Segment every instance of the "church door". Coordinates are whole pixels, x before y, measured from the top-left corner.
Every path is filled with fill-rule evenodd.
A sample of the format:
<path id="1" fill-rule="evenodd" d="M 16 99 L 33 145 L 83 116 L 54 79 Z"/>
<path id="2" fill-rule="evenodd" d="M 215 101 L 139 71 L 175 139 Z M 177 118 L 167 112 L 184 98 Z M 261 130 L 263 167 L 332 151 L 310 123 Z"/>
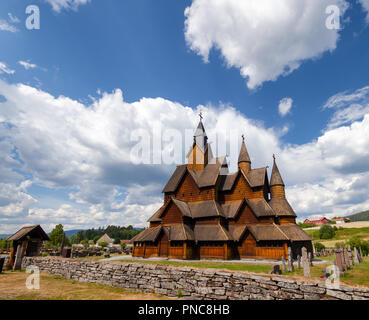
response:
<path id="1" fill-rule="evenodd" d="M 169 243 L 168 238 L 165 232 L 163 230 L 159 241 L 159 256 L 162 257 L 167 257 L 169 252 Z"/>

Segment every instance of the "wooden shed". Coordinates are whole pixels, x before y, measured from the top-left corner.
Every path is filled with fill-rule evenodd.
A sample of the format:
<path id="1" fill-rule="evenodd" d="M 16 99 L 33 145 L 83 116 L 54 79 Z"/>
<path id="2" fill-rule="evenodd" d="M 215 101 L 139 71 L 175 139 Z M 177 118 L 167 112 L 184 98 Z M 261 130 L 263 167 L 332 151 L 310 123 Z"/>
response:
<path id="1" fill-rule="evenodd" d="M 43 240 L 44 241 L 48 241 L 50 240 L 48 236 L 39 224 L 33 226 L 27 226 L 22 228 L 12 235 L 6 240 L 12 242 L 10 253 L 9 262 L 14 264 L 14 269 L 20 269 L 21 261 L 24 256 L 39 256 Z"/>

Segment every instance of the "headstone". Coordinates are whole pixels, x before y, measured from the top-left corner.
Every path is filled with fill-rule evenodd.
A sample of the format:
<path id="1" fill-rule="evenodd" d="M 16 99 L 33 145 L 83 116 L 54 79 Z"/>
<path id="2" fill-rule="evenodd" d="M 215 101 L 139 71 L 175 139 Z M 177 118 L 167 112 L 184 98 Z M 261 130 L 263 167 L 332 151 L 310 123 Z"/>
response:
<path id="1" fill-rule="evenodd" d="M 342 258 L 341 251 L 342 250 L 338 249 L 336 250 L 335 251 L 335 258 L 336 256 L 335 262 L 339 270 L 339 271 L 343 273 L 344 272 L 344 268 Z"/>
<path id="2" fill-rule="evenodd" d="M 348 251 L 349 261 L 350 267 L 354 266 L 354 262 L 352 250 L 350 245 L 348 245 Z"/>
<path id="3" fill-rule="evenodd" d="M 356 247 L 354 247 L 354 262 L 357 264 L 359 264 L 360 258 L 359 260 L 359 255 L 358 251 Z"/>
<path id="4" fill-rule="evenodd" d="M 311 276 L 310 271 L 310 263 L 308 259 L 307 252 L 307 250 L 304 246 L 302 249 L 302 262 L 304 271 L 304 275 L 305 277 L 309 277 Z"/>
<path id="5" fill-rule="evenodd" d="M 276 264 L 277 265 L 272 265 L 271 272 L 270 270 L 269 274 L 274 274 L 281 275 L 282 273 L 281 268 L 280 270 L 280 265 Z"/>
<path id="6" fill-rule="evenodd" d="M 347 249 L 345 249 L 343 250 L 344 254 L 344 261 L 345 259 L 346 270 L 350 269 L 350 266 L 348 253 Z"/>
<path id="7" fill-rule="evenodd" d="M 298 255 L 297 258 L 297 263 L 298 269 L 301 269 L 301 255 Z"/>
<path id="8" fill-rule="evenodd" d="M 291 247 L 288 247 L 288 270 L 289 272 L 293 272 L 294 270 L 292 255 L 292 251 Z"/>
<path id="9" fill-rule="evenodd" d="M 282 263 L 282 269 L 284 273 L 287 271 L 285 257 L 283 256 L 281 257 Z"/>
<path id="10" fill-rule="evenodd" d="M 311 267 L 312 265 L 313 267 L 312 256 L 312 255 L 310 251 L 308 253 L 308 259 Z"/>
<path id="11" fill-rule="evenodd" d="M 360 257 L 360 261 L 363 259 L 363 255 L 361 247 L 359 247 Z"/>

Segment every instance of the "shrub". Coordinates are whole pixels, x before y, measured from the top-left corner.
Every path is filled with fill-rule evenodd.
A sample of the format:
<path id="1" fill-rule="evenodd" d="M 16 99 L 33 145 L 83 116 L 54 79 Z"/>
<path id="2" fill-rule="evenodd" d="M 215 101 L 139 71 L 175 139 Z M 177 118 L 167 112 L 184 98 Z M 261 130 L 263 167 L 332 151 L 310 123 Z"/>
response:
<path id="1" fill-rule="evenodd" d="M 318 242 L 314 243 L 315 248 L 317 252 L 321 252 L 324 248 L 325 250 L 325 247 L 322 243 Z"/>
<path id="2" fill-rule="evenodd" d="M 335 248 L 338 249 L 342 249 L 346 247 L 344 242 L 336 242 L 335 244 Z"/>
<path id="3" fill-rule="evenodd" d="M 361 247 L 363 255 L 365 256 L 369 254 L 369 241 L 364 240 L 356 236 L 351 238 L 350 238 L 347 243 L 353 249 L 355 246 L 358 250 Z"/>
<path id="4" fill-rule="evenodd" d="M 98 245 L 104 248 L 108 246 L 108 243 L 103 241 L 104 242 L 99 242 Z"/>
<path id="5" fill-rule="evenodd" d="M 322 239 L 332 239 L 335 235 L 335 231 L 332 226 L 328 225 L 322 225 L 319 230 L 319 238 Z"/>

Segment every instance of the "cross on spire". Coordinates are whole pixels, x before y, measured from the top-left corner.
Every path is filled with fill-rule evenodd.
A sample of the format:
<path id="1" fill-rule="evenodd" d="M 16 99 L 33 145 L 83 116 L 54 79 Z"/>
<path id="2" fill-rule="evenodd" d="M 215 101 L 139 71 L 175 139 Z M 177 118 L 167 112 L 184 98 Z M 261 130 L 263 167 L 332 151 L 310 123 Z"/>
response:
<path id="1" fill-rule="evenodd" d="M 200 111 L 199 116 L 200 118 L 200 122 L 203 118 L 203 116 L 201 111 Z"/>
<path id="2" fill-rule="evenodd" d="M 243 133 L 242 136 L 242 140 L 245 141 L 245 137 Z"/>
<path id="3" fill-rule="evenodd" d="M 274 153 L 273 155 L 273 159 L 276 160 L 276 157 Z"/>

